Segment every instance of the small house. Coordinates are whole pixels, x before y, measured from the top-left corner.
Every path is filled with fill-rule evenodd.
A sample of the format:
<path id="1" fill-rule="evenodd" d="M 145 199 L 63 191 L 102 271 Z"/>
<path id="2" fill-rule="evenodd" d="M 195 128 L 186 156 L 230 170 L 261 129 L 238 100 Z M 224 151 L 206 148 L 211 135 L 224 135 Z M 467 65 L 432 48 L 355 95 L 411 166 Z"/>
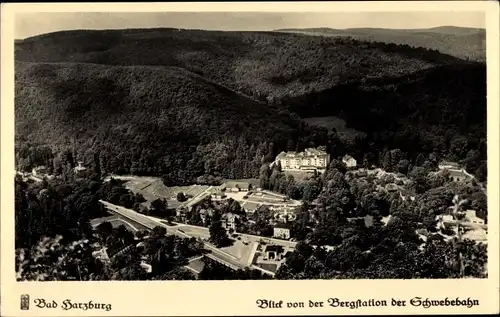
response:
<path id="1" fill-rule="evenodd" d="M 221 200 L 222 199 L 226 198 L 226 196 L 224 192 L 222 191 L 217 191 L 211 194 L 211 195 L 213 199 Z"/>
<path id="2" fill-rule="evenodd" d="M 277 223 L 274 227 L 273 232 L 274 234 L 272 235 L 276 238 L 284 239 L 286 240 L 290 238 L 290 227 L 288 223 Z"/>
<path id="3" fill-rule="evenodd" d="M 105 247 L 101 248 L 103 249 L 97 250 L 92 252 L 92 256 L 96 259 L 97 259 L 104 263 L 109 263 L 110 259 L 107 252 L 107 248 Z"/>
<path id="4" fill-rule="evenodd" d="M 474 224 L 484 225 L 485 223 L 486 222 L 482 219 L 476 216 L 476 211 L 474 210 L 466 210 L 465 215 L 466 220 L 471 223 Z"/>
<path id="5" fill-rule="evenodd" d="M 222 215 L 221 220 L 223 228 L 227 231 L 231 230 L 236 231 L 236 220 L 239 216 L 235 214 L 231 213 L 226 213 Z"/>
<path id="6" fill-rule="evenodd" d="M 356 167 L 357 163 L 355 159 L 349 155 L 345 155 L 342 160 L 342 161 L 348 168 L 352 168 Z"/>
<path id="7" fill-rule="evenodd" d="M 35 176 L 41 176 L 45 175 L 48 171 L 47 167 L 45 166 L 39 166 L 32 169 L 32 175 Z"/>
<path id="8" fill-rule="evenodd" d="M 440 215 L 436 216 L 436 220 L 442 222 L 453 222 L 455 221 L 452 215 L 448 215 L 444 214 L 442 215 Z"/>
<path id="9" fill-rule="evenodd" d="M 76 176 L 81 177 L 85 177 L 87 172 L 87 168 L 83 166 L 83 162 L 79 161 L 77 166 L 74 169 L 74 173 L 75 171 Z"/>
<path id="10" fill-rule="evenodd" d="M 390 183 L 385 186 L 386 191 L 390 192 L 394 192 L 398 190 L 399 188 L 396 184 L 392 183 Z"/>
<path id="11" fill-rule="evenodd" d="M 455 162 L 443 161 L 440 163 L 439 163 L 438 167 L 440 170 L 449 169 L 447 170 L 454 169 L 460 169 L 460 168 L 459 164 Z"/>
<path id="12" fill-rule="evenodd" d="M 283 259 L 284 254 L 284 250 L 283 246 L 277 245 L 267 245 L 265 249 L 266 258 L 270 260 L 275 260 L 279 261 L 279 260 Z"/>
<path id="13" fill-rule="evenodd" d="M 467 179 L 472 179 L 472 175 L 468 174 L 464 169 L 448 169 L 448 171 L 452 180 L 457 182 L 462 181 L 469 180 Z"/>
<path id="14" fill-rule="evenodd" d="M 146 273 L 151 273 L 152 271 L 152 266 L 149 264 L 143 261 L 141 261 L 140 266 Z"/>
<path id="15" fill-rule="evenodd" d="M 251 189 L 251 185 L 249 183 L 245 182 L 230 181 L 220 186 L 220 190 L 225 191 L 229 190 L 230 191 L 235 192 L 239 192 L 241 191 L 246 192 L 250 190 Z"/>

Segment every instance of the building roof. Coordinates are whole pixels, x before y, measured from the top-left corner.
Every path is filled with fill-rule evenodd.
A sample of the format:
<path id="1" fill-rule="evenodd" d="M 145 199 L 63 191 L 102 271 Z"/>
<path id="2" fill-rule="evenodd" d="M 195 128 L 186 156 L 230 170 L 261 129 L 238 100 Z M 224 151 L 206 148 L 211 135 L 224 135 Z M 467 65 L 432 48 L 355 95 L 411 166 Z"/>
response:
<path id="1" fill-rule="evenodd" d="M 456 169 L 448 169 L 449 172 L 451 177 L 467 177 L 467 175 L 463 169 L 458 170 Z"/>
<path id="2" fill-rule="evenodd" d="M 326 154 L 325 151 L 319 150 L 320 149 L 311 148 L 307 148 L 306 150 L 305 148 L 305 153 L 312 155 L 322 155 Z"/>
<path id="3" fill-rule="evenodd" d="M 398 190 L 399 187 L 396 184 L 392 183 L 388 183 L 390 184 L 386 184 L 385 189 L 388 191 L 394 191 Z"/>
<path id="4" fill-rule="evenodd" d="M 476 210 L 467 210 L 465 211 L 465 215 L 468 219 L 472 220 L 473 219 L 478 219 L 485 220 L 481 218 L 476 215 Z"/>
<path id="5" fill-rule="evenodd" d="M 279 222 L 275 224 L 274 228 L 284 229 L 288 229 L 290 228 L 289 224 L 285 223 L 283 223 Z"/>
<path id="6" fill-rule="evenodd" d="M 347 154 L 343 157 L 342 161 L 343 160 L 344 162 L 349 160 L 353 160 L 355 159 L 351 156 Z"/>
<path id="7" fill-rule="evenodd" d="M 436 216 L 436 220 L 441 220 L 445 222 L 450 222 L 454 220 L 453 216 L 452 215 L 448 215 L 442 214 L 444 215 L 440 215 Z"/>
<path id="8" fill-rule="evenodd" d="M 445 161 L 443 161 L 439 163 L 439 166 L 449 166 L 459 168 L 459 164 L 455 162 Z"/>
<path id="9" fill-rule="evenodd" d="M 266 252 L 272 252 L 283 253 L 284 251 L 284 250 L 283 246 L 277 245 L 267 245 L 265 251 Z"/>
<path id="10" fill-rule="evenodd" d="M 239 218 L 239 216 L 233 213 L 226 213 L 222 215 L 222 218 L 227 220 L 229 221 L 233 221 L 236 219 L 234 218 Z"/>
<path id="11" fill-rule="evenodd" d="M 313 158 L 319 156 L 325 156 L 327 155 L 326 151 L 319 149 L 312 148 L 308 148 L 301 152 L 298 153 L 294 151 L 284 152 L 280 152 L 282 153 L 278 154 L 277 159 L 290 158 Z"/>

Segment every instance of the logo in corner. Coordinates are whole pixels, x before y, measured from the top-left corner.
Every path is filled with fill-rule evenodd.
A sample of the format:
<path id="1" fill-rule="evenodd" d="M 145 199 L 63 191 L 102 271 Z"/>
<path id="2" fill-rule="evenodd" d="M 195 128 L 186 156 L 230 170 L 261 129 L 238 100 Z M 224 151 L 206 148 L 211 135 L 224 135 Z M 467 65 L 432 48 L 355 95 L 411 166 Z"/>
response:
<path id="1" fill-rule="evenodd" d="M 25 294 L 24 294 L 20 296 L 20 309 L 23 310 L 29 310 L 29 295 Z"/>

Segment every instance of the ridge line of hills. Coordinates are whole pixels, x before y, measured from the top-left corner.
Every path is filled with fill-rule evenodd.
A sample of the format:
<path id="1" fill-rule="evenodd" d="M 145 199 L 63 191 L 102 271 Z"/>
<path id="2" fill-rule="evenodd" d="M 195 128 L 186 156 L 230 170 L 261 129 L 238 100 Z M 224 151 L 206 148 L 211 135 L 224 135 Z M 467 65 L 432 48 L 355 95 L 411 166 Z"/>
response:
<path id="1" fill-rule="evenodd" d="M 479 61 L 484 62 L 486 59 L 486 30 L 481 28 L 454 27 L 450 26 L 443 26 L 434 28 L 420 29 L 399 29 L 377 28 L 349 28 L 345 29 L 321 28 L 299 28 L 277 29 L 276 32 L 285 33 L 294 33 L 315 36 L 338 37 L 352 37 L 361 40 L 377 42 L 392 43 L 410 45 L 414 47 L 422 47 L 437 50 L 445 54 L 451 55 L 462 59 Z"/>

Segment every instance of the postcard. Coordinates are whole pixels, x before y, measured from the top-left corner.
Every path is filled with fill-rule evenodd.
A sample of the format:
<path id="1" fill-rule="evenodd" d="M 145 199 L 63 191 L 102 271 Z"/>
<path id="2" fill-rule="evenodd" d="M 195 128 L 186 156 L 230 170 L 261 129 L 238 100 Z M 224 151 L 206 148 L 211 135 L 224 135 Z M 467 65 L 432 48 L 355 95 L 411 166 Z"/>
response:
<path id="1" fill-rule="evenodd" d="M 165 316 L 463 314 L 499 313 L 499 258 L 499 127 L 499 9 L 497 3 L 473 1 L 354 2 L 232 2 L 2 4 L 1 97 L 1 314 L 5 316 Z"/>

